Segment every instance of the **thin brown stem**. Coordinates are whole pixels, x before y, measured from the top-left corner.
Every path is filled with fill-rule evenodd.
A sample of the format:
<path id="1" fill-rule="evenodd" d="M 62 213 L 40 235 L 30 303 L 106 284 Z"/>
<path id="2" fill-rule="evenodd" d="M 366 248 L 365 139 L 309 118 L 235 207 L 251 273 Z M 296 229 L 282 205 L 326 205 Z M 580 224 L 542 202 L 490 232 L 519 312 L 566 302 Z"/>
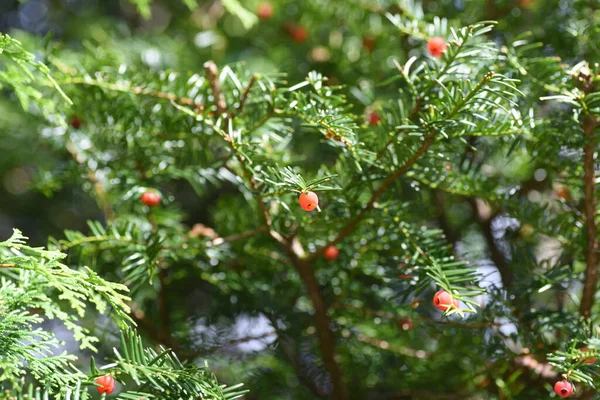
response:
<path id="1" fill-rule="evenodd" d="M 0 268 L 14 268 L 18 265 L 14 264 L 0 264 Z"/>
<path id="2" fill-rule="evenodd" d="M 246 238 L 251 237 L 256 235 L 267 231 L 267 226 L 260 226 L 260 227 L 244 232 L 239 233 L 224 237 L 219 237 L 215 238 L 211 241 L 206 244 L 207 247 L 216 246 L 223 245 L 221 244 L 232 242 Z"/>
<path id="3" fill-rule="evenodd" d="M 597 223 L 595 191 L 595 178 L 594 158 L 595 148 L 594 131 L 597 125 L 597 120 L 591 115 L 585 115 L 583 123 L 583 128 L 586 141 L 584 148 L 583 167 L 584 165 L 584 211 L 587 237 L 586 254 L 585 252 L 586 266 L 582 299 L 580 305 L 580 314 L 585 318 L 590 318 L 597 288 L 598 278 L 598 253 L 599 249 Z"/>
<path id="4" fill-rule="evenodd" d="M 166 269 L 162 268 L 158 273 L 160 284 L 160 288 L 158 294 L 158 305 L 160 316 L 161 326 L 160 335 L 164 343 L 170 342 L 171 335 L 169 326 L 170 326 L 168 305 L 167 301 L 166 288 L 166 281 L 167 273 Z"/>
<path id="5" fill-rule="evenodd" d="M 209 80 L 215 101 L 216 109 L 216 115 L 217 117 L 223 114 L 227 111 L 227 106 L 224 95 L 221 89 L 219 82 L 219 72 L 218 68 L 215 63 L 211 60 L 208 61 L 203 64 L 208 81 Z"/>
<path id="6" fill-rule="evenodd" d="M 286 339 L 280 338 L 279 340 L 280 348 L 283 354 L 291 365 L 292 365 L 295 371 L 296 375 L 302 384 L 308 388 L 313 393 L 320 398 L 326 398 L 327 394 L 311 377 L 306 375 L 301 365 L 291 344 Z"/>
<path id="7" fill-rule="evenodd" d="M 237 115 L 242 114 L 244 110 L 245 104 L 249 96 L 251 90 L 255 83 L 257 79 L 257 75 L 255 74 L 251 77 L 250 81 L 242 94 L 242 96 L 239 105 L 237 109 Z"/>
<path id="8" fill-rule="evenodd" d="M 321 289 L 314 270 L 311 264 L 304 260 L 299 259 L 295 255 L 291 255 L 292 261 L 304 284 L 315 311 L 315 325 L 320 349 L 324 364 L 330 375 L 332 386 L 332 398 L 335 400 L 345 400 L 349 398 L 348 391 L 343 380 L 341 368 L 336 359 L 335 354 L 335 338 L 331 328 L 331 321 L 328 312 L 327 307 L 321 294 Z"/>

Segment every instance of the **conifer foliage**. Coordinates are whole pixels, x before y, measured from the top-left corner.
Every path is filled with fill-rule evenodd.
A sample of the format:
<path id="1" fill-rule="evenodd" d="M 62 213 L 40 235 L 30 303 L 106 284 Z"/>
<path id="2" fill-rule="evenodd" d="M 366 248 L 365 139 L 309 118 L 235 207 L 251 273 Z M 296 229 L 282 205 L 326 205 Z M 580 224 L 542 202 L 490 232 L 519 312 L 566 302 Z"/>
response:
<path id="1" fill-rule="evenodd" d="M 22 33 L 0 34 L 0 84 L 6 94 L 1 107 L 18 103 L 33 141 L 60 162 L 50 166 L 40 161 L 31 187 L 51 196 L 65 190 L 85 193 L 97 204 L 97 217 L 78 229 L 63 229 L 42 247 L 31 247 L 19 229 L 0 244 L 0 372 L 5 398 L 231 399 L 288 398 L 376 399 L 409 398 L 506 399 L 558 397 L 594 398 L 600 349 L 598 325 L 597 135 L 600 115 L 598 33 L 585 18 L 599 12 L 582 0 L 561 1 L 572 11 L 568 16 L 535 1 L 491 8 L 488 13 L 470 5 L 459 11 L 450 2 L 369 0 L 240 2 L 236 0 L 163 2 L 135 1 L 137 24 L 167 11 L 173 27 L 154 38 L 111 29 L 96 20 L 77 46 L 57 38 L 43 40 Z M 534 37 L 512 19 L 524 12 L 546 32 L 564 29 L 574 45 L 565 46 L 556 36 Z M 239 323 L 249 319 L 262 321 L 260 335 L 239 336 Z M 66 327 L 80 349 L 68 349 L 57 333 Z M 230 349 L 249 341 L 261 346 L 243 355 Z M 16 126 L 1 120 L 9 141 Z M 457 18 L 440 18 L 444 9 Z"/>

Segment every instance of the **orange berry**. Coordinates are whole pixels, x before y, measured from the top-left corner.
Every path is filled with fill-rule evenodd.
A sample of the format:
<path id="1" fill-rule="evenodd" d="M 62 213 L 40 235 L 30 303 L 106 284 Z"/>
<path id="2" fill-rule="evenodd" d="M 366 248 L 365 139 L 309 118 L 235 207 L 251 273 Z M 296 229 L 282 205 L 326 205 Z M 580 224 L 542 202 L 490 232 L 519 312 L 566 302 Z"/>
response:
<path id="1" fill-rule="evenodd" d="M 445 50 L 447 49 L 447 45 L 445 41 L 442 37 L 435 37 L 431 39 L 430 39 L 428 43 L 427 44 L 427 48 L 430 54 L 434 57 L 440 57 Z"/>
<path id="2" fill-rule="evenodd" d="M 339 257 L 340 251 L 334 246 L 330 246 L 325 249 L 325 250 L 323 254 L 325 259 L 328 261 L 334 261 Z"/>
<path id="3" fill-rule="evenodd" d="M 571 396 L 573 392 L 573 385 L 569 382 L 566 380 L 562 380 L 564 381 L 559 381 L 555 383 L 554 388 L 555 393 L 560 397 L 562 398 L 566 398 Z"/>
<path id="4" fill-rule="evenodd" d="M 263 20 L 267 20 L 271 18 L 273 15 L 273 8 L 270 3 L 264 3 L 260 4 L 257 9 L 257 14 L 259 18 Z"/>
<path id="5" fill-rule="evenodd" d="M 375 112 L 370 112 L 368 115 L 368 125 L 371 126 L 377 125 L 381 120 L 381 118 L 379 114 Z"/>
<path id="6" fill-rule="evenodd" d="M 309 34 L 307 30 L 303 27 L 302 26 L 292 27 L 290 33 L 293 40 L 298 43 L 302 43 L 306 41 L 308 38 Z"/>
<path id="7" fill-rule="evenodd" d="M 317 195 L 313 192 L 302 192 L 299 197 L 299 202 L 301 207 L 306 211 L 312 211 L 315 209 L 319 209 L 318 205 L 319 201 Z"/>
<path id="8" fill-rule="evenodd" d="M 592 357 L 588 357 L 582 360 L 588 364 L 595 364 L 597 360 L 597 359 Z M 588 349 L 587 347 L 583 347 L 579 349 L 579 350 L 583 352 L 587 351 Z"/>
<path id="9" fill-rule="evenodd" d="M 70 125 L 75 129 L 79 129 L 82 125 L 82 121 L 79 117 L 75 116 L 73 116 L 70 121 Z"/>
<path id="10" fill-rule="evenodd" d="M 459 308 L 460 304 L 457 300 L 453 300 L 452 295 L 447 292 L 443 290 L 439 290 L 434 296 L 433 301 L 434 306 L 440 310 L 446 311 L 452 308 Z"/>
<path id="11" fill-rule="evenodd" d="M 149 207 L 154 207 L 159 205 L 161 201 L 161 200 L 160 196 L 156 193 L 152 191 L 148 191 L 144 192 L 140 198 L 142 203 Z"/>
<path id="12" fill-rule="evenodd" d="M 115 386 L 115 382 L 114 378 L 110 375 L 104 375 L 106 376 L 99 377 L 96 381 L 96 383 L 101 385 L 97 387 L 97 391 L 101 394 L 111 394 L 114 390 Z"/>
<path id="13" fill-rule="evenodd" d="M 367 50 L 371 51 L 374 49 L 375 45 L 375 40 L 372 36 L 366 35 L 368 36 L 364 36 L 362 40 L 362 44 Z"/>

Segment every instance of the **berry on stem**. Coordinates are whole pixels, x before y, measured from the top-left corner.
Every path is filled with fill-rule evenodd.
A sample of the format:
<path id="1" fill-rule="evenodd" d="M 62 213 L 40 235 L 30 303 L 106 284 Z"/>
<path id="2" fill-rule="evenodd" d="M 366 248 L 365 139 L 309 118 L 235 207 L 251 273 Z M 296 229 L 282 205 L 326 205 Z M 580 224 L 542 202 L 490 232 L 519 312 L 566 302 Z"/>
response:
<path id="1" fill-rule="evenodd" d="M 375 112 L 370 112 L 368 115 L 368 125 L 370 126 L 374 126 L 378 124 L 380 122 L 381 118 L 379 114 Z"/>
<path id="2" fill-rule="evenodd" d="M 310 192 L 302 192 L 299 197 L 299 202 L 301 207 L 306 211 L 312 211 L 316 208 L 319 212 L 320 211 L 319 207 L 319 203 L 318 196 L 313 192 L 308 191 Z"/>
<path id="3" fill-rule="evenodd" d="M 79 129 L 82 125 L 82 121 L 79 117 L 75 116 L 73 116 L 70 120 L 70 125 L 75 129 Z"/>
<path id="4" fill-rule="evenodd" d="M 301 43 L 305 42 L 308 38 L 309 34 L 305 27 L 299 26 L 295 26 L 297 27 L 292 27 L 290 30 L 290 34 L 293 40 L 297 43 Z"/>
<path id="5" fill-rule="evenodd" d="M 273 14 L 273 8 L 271 4 L 266 2 L 260 4 L 257 9 L 257 13 L 258 17 L 262 20 L 267 20 L 271 18 Z"/>
<path id="6" fill-rule="evenodd" d="M 141 198 L 140 198 L 142 203 L 149 207 L 154 207 L 159 205 L 161 201 L 160 197 L 156 192 L 148 190 L 142 194 Z"/>
<path id="7" fill-rule="evenodd" d="M 367 35 L 363 37 L 362 42 L 363 47 L 364 47 L 369 51 L 373 51 L 373 50 L 375 46 L 375 40 L 373 36 Z"/>
<path id="8" fill-rule="evenodd" d="M 596 358 L 592 357 L 586 357 L 583 361 L 588 364 L 595 364 L 597 360 Z M 579 350 L 583 352 L 588 351 L 588 349 L 587 347 L 583 347 L 579 349 Z"/>
<path id="9" fill-rule="evenodd" d="M 328 261 L 334 261 L 339 257 L 340 251 L 334 246 L 330 246 L 325 249 L 325 250 L 323 254 L 325 259 Z"/>
<path id="10" fill-rule="evenodd" d="M 440 310 L 444 311 L 444 312 L 452 308 L 459 308 L 460 304 L 457 300 L 453 300 L 452 295 L 442 289 L 435 294 L 433 298 L 433 302 L 434 306 Z"/>
<path id="11" fill-rule="evenodd" d="M 428 43 L 427 44 L 427 48 L 432 57 L 440 57 L 445 50 L 447 49 L 447 45 L 445 41 L 442 37 L 435 37 L 431 39 L 430 39 Z"/>
<path id="12" fill-rule="evenodd" d="M 573 385 L 569 382 L 567 380 L 563 380 L 555 383 L 554 388 L 555 393 L 560 397 L 562 398 L 566 398 L 571 396 L 573 392 Z"/>
<path id="13" fill-rule="evenodd" d="M 96 384 L 101 385 L 97 387 L 97 391 L 101 394 L 111 394 L 114 390 L 115 386 L 115 382 L 114 378 L 110 375 L 106 375 L 104 376 L 100 377 L 96 380 Z"/>

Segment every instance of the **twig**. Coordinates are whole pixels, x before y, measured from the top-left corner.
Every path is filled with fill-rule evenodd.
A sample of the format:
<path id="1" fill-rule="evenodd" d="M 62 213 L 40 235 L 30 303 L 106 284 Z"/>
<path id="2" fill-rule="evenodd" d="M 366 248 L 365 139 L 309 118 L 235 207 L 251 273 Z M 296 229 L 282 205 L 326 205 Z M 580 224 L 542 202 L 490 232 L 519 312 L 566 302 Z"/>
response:
<path id="1" fill-rule="evenodd" d="M 597 223 L 596 219 L 595 180 L 594 155 L 595 149 L 594 130 L 597 125 L 596 119 L 590 115 L 586 115 L 583 124 L 584 134 L 587 142 L 584 147 L 584 211 L 586 226 L 587 238 L 586 255 L 585 253 L 586 265 L 583 293 L 580 305 L 580 314 L 585 318 L 591 318 L 591 310 L 594 302 L 598 279 L 598 253 L 599 249 Z"/>
<path id="2" fill-rule="evenodd" d="M 227 106 L 224 95 L 221 89 L 219 82 L 219 72 L 218 68 L 212 60 L 208 60 L 210 61 L 205 62 L 203 66 L 208 80 L 211 86 L 217 109 L 216 112 L 216 116 L 219 117 L 227 111 Z"/>
<path id="3" fill-rule="evenodd" d="M 332 397 L 336 400 L 348 400 L 348 392 L 343 381 L 341 369 L 335 358 L 335 338 L 330 326 L 330 321 L 325 303 L 320 291 L 320 287 L 312 266 L 304 260 L 304 251 L 297 239 L 287 240 L 279 233 L 272 229 L 272 221 L 255 180 L 252 171 L 245 158 L 237 149 L 237 145 L 228 133 L 219 128 L 210 120 L 204 120 L 216 129 L 230 146 L 241 166 L 249 186 L 254 193 L 262 219 L 270 236 L 285 250 L 302 280 L 307 290 L 312 304 L 315 310 L 315 322 L 319 344 L 325 366 L 330 375 L 332 383 Z M 214 62 L 210 61 L 205 64 L 205 72 L 211 84 L 218 110 L 224 111 L 227 107 L 218 80 L 218 69 Z"/>
<path id="4" fill-rule="evenodd" d="M 356 339 L 361 342 L 372 346 L 382 350 L 388 351 L 406 356 L 420 358 L 430 358 L 432 353 L 428 353 L 422 350 L 414 350 L 414 349 L 401 346 L 397 346 L 389 343 L 389 342 L 375 338 L 366 336 L 362 334 L 356 334 Z"/>
<path id="5" fill-rule="evenodd" d="M 162 338 L 163 342 L 171 342 L 170 326 L 169 317 L 169 313 L 167 300 L 166 293 L 166 279 L 167 269 L 161 268 L 158 275 L 159 276 L 160 286 L 158 293 L 158 306 L 160 315 L 161 329 L 160 335 Z"/>
<path id="6" fill-rule="evenodd" d="M 207 247 L 216 246 L 250 237 L 255 235 L 259 233 L 266 232 L 267 230 L 267 226 L 260 226 L 260 227 L 244 232 L 224 237 L 218 237 L 207 243 L 206 244 Z"/>
<path id="7" fill-rule="evenodd" d="M 580 306 L 580 314 L 588 320 L 591 316 L 591 310 L 594 303 L 598 280 L 598 253 L 599 249 L 595 192 L 595 167 L 594 162 L 595 144 L 594 131 L 598 124 L 597 118 L 588 112 L 585 102 L 582 105 L 584 114 L 583 121 L 583 132 L 586 142 L 584 146 L 583 164 L 584 170 L 584 211 L 586 230 L 587 235 L 585 252 L 586 266 L 584 277 L 584 286 Z M 583 68 L 576 77 L 582 84 L 584 94 L 595 93 L 594 76 L 588 68 Z"/>
<path id="8" fill-rule="evenodd" d="M 469 198 L 468 201 L 479 224 L 490 254 L 490 258 L 496 267 L 500 275 L 503 286 L 507 291 L 511 289 L 514 279 L 514 274 L 497 244 L 493 234 L 492 223 L 497 214 L 495 213 L 491 215 L 485 215 L 481 210 L 476 198 Z"/>
<path id="9" fill-rule="evenodd" d="M 315 271 L 310 263 L 297 257 L 290 246 L 289 253 L 290 257 L 305 286 L 315 311 L 315 326 L 319 344 L 324 364 L 330 375 L 332 383 L 332 398 L 335 400 L 345 400 L 349 398 L 348 391 L 343 380 L 341 368 L 336 360 L 335 353 L 335 338 L 331 328 L 331 321 L 328 314 L 327 307 L 321 294 L 320 286 L 316 277 Z"/>
<path id="10" fill-rule="evenodd" d="M 238 115 L 243 113 L 245 104 L 249 96 L 251 90 L 255 83 L 257 79 L 257 74 L 253 74 L 249 82 L 242 95 L 239 105 L 237 109 L 237 113 Z"/>
<path id="11" fill-rule="evenodd" d="M 0 268 L 14 268 L 18 265 L 14 264 L 0 264 Z"/>
<path id="12" fill-rule="evenodd" d="M 120 92 L 128 93 L 132 93 L 136 95 L 144 95 L 170 101 L 189 106 L 194 106 L 195 110 L 204 111 L 205 107 L 203 103 L 196 103 L 193 99 L 185 97 L 180 97 L 172 93 L 157 91 L 141 87 L 129 85 L 118 84 L 95 80 L 88 80 L 90 79 L 71 77 L 73 78 L 67 78 L 59 83 L 63 85 L 68 84 L 94 86 L 99 87 L 103 89 Z"/>

